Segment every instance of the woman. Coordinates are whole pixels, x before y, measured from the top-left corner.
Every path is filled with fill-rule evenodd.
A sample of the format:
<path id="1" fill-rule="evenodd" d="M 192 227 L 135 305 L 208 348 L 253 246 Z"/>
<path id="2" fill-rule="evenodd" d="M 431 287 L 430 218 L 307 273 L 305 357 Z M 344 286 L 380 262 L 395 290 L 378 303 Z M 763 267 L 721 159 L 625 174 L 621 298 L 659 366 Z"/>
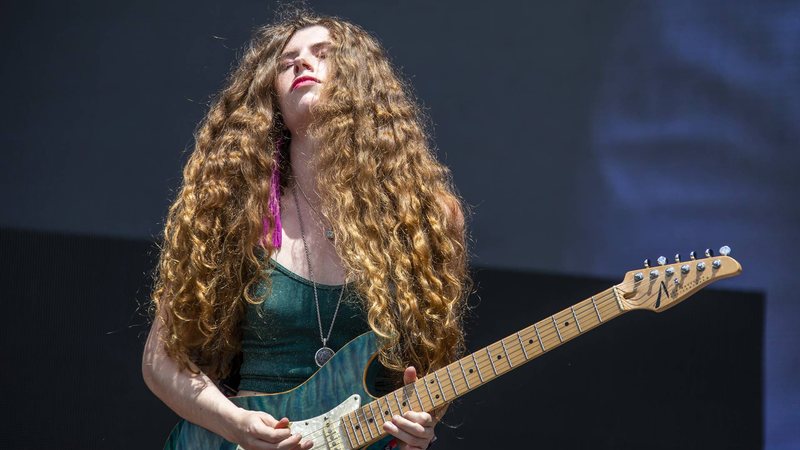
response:
<path id="1" fill-rule="evenodd" d="M 247 449 L 311 448 L 312 442 L 290 432 L 281 411 L 255 412 L 238 408 L 220 391 L 221 382 L 241 365 L 240 396 L 281 391 L 303 382 L 345 342 L 370 328 L 380 339 L 379 361 L 405 383 L 454 360 L 463 347 L 462 315 L 467 283 L 464 219 L 460 203 L 451 186 L 449 172 L 431 155 L 419 111 L 377 42 L 359 27 L 337 19 L 304 14 L 260 29 L 196 134 L 196 146 L 184 170 L 184 183 L 168 215 L 153 297 L 156 317 L 143 356 L 143 374 L 149 388 L 179 415 Z M 396 437 L 402 449 L 426 448 L 434 436 L 435 417 L 415 410 L 386 423 L 383 430 Z"/>

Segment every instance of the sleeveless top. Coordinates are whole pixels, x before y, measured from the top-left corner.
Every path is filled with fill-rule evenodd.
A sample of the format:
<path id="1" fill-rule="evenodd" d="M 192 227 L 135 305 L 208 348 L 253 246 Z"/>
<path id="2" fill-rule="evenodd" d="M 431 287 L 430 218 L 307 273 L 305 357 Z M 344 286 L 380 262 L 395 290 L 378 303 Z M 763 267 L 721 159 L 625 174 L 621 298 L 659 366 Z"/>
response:
<path id="1" fill-rule="evenodd" d="M 292 272 L 274 260 L 270 259 L 272 287 L 268 297 L 260 304 L 247 306 L 242 327 L 242 359 L 239 389 L 270 393 L 287 391 L 301 384 L 318 370 L 314 357 L 317 350 L 322 347 L 312 282 Z M 340 294 L 344 288 L 343 298 L 327 346 L 336 351 L 359 335 L 370 330 L 367 323 L 361 300 L 354 291 L 352 284 L 340 285 L 328 285 L 316 283 L 323 334 L 327 336 Z M 255 290 L 256 298 L 263 298 L 266 294 L 266 286 L 260 285 Z"/>

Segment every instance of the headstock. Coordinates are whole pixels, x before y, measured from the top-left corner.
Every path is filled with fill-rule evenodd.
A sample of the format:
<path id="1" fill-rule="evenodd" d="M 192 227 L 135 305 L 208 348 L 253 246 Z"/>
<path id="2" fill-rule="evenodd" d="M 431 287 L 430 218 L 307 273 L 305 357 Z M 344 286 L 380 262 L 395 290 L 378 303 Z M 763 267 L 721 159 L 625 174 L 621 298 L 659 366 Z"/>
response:
<path id="1" fill-rule="evenodd" d="M 730 248 L 725 246 L 720 249 L 720 256 L 714 256 L 710 249 L 705 251 L 705 257 L 697 259 L 694 251 L 690 253 L 690 260 L 682 262 L 679 254 L 675 256 L 674 262 L 670 263 L 663 256 L 658 258 L 658 265 L 651 267 L 649 260 L 645 260 L 643 269 L 627 272 L 622 283 L 616 286 L 622 308 L 626 310 L 639 309 L 647 309 L 658 312 L 665 310 L 679 303 L 706 286 L 716 281 L 741 274 L 742 268 L 736 260 L 729 256 Z"/>

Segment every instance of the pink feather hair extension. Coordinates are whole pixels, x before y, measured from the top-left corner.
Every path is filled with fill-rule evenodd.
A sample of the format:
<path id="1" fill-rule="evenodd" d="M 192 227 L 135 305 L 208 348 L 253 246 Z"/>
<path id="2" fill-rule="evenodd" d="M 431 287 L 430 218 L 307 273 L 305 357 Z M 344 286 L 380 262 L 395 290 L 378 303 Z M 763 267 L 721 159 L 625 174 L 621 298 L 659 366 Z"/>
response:
<path id="1" fill-rule="evenodd" d="M 280 213 L 280 201 L 279 197 L 280 183 L 280 156 L 282 140 L 278 140 L 274 153 L 275 164 L 271 175 L 270 186 L 270 191 L 268 205 L 270 212 L 274 218 L 275 222 L 275 227 L 272 236 L 272 244 L 275 249 L 280 248 L 282 243 L 282 227 Z M 265 217 L 264 222 L 264 227 L 265 239 L 268 234 L 268 221 Z"/>

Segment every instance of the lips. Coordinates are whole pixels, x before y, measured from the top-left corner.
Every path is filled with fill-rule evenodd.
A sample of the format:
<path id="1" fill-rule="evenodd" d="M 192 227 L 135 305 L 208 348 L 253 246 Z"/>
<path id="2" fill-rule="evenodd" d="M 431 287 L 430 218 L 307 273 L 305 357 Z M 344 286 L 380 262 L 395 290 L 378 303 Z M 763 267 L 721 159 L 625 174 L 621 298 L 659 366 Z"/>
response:
<path id="1" fill-rule="evenodd" d="M 316 83 L 320 83 L 321 82 L 317 79 L 313 77 L 309 76 L 300 76 L 293 81 L 291 87 L 292 92 L 299 84 L 307 81 L 311 81 Z"/>

